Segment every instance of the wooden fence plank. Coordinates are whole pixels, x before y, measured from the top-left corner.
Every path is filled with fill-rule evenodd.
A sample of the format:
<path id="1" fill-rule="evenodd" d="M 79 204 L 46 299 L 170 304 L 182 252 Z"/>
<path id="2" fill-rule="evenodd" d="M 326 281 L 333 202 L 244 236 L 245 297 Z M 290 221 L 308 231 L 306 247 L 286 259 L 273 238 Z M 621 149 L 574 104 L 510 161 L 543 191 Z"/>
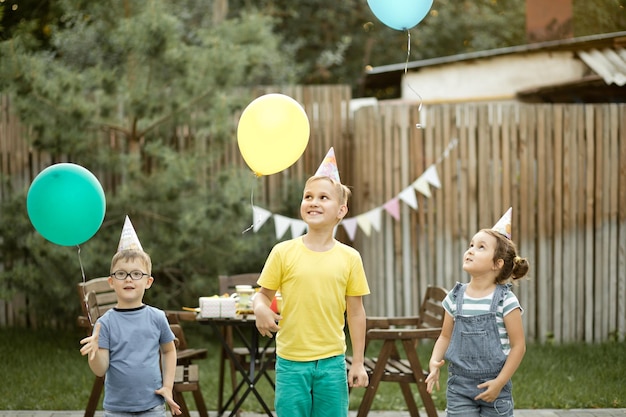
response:
<path id="1" fill-rule="evenodd" d="M 552 312 L 551 314 L 554 318 L 554 336 L 555 340 L 562 340 L 563 336 L 563 281 L 564 279 L 562 270 L 563 260 L 562 247 L 563 243 L 562 239 L 563 231 L 562 229 L 563 215 L 563 106 L 558 105 L 552 107 L 553 115 L 553 145 L 552 152 L 554 179 L 553 188 L 554 192 L 553 215 L 552 219 L 553 229 L 553 254 L 549 262 L 553 267 L 553 295 Z"/>
<path id="2" fill-rule="evenodd" d="M 617 281 L 618 272 L 616 259 L 619 259 L 618 224 L 617 218 L 618 214 L 618 196 L 620 192 L 619 183 L 619 168 L 618 161 L 619 155 L 618 132 L 618 108 L 615 104 L 609 105 L 605 117 L 605 130 L 603 133 L 606 137 L 609 143 L 607 154 L 607 167 L 605 167 L 607 183 L 607 197 L 608 203 L 607 207 L 605 232 L 607 235 L 607 263 L 606 267 L 608 280 L 608 289 L 606 292 L 606 298 L 603 300 L 607 317 L 607 328 L 603 337 L 610 337 L 611 334 L 617 334 L 617 322 L 618 288 Z"/>
<path id="3" fill-rule="evenodd" d="M 544 106 L 538 106 L 537 111 L 536 140 L 536 149 L 537 167 L 536 176 L 537 192 L 536 196 L 537 206 L 536 218 L 537 232 L 537 259 L 536 268 L 538 277 L 550 277 L 550 272 L 548 267 L 550 254 L 548 236 L 546 228 L 548 224 L 548 202 L 546 198 L 550 192 L 550 188 L 548 168 L 552 161 L 551 155 L 547 147 L 550 139 L 544 110 Z M 544 343 L 552 330 L 551 315 L 549 311 L 552 298 L 548 286 L 551 281 L 541 278 L 537 281 L 538 293 L 537 315 L 543 319 L 538 321 L 538 334 L 540 342 Z"/>
<path id="4" fill-rule="evenodd" d="M 621 105 L 617 111 L 616 110 L 618 123 L 618 138 L 617 143 L 619 147 L 619 160 L 617 164 L 619 177 L 618 184 L 618 210 L 617 217 L 618 253 L 616 261 L 617 265 L 617 297 L 618 295 L 616 316 L 617 318 L 617 339 L 621 341 L 626 340 L 626 295 L 626 259 L 626 193 L 622 190 L 626 189 L 626 127 L 624 127 L 624 121 L 626 121 L 626 105 Z"/>
<path id="5" fill-rule="evenodd" d="M 520 249 L 522 256 L 527 258 L 533 267 L 533 276 L 537 278 L 520 287 L 520 297 L 525 307 L 526 322 L 524 321 L 526 335 L 533 340 L 537 337 L 535 304 L 536 300 L 534 288 L 538 277 L 536 266 L 531 248 L 535 245 L 533 226 L 535 197 L 533 193 L 534 189 L 533 160 L 535 159 L 533 141 L 535 121 L 533 107 L 527 106 L 522 106 L 520 116 L 519 158 L 520 162 L 520 173 L 519 177 L 520 187 L 520 213 L 513 211 L 513 218 L 518 220 L 520 231 L 520 238 L 521 242 Z"/>
<path id="6" fill-rule="evenodd" d="M 575 289 L 570 280 L 575 276 L 575 265 L 571 261 L 575 255 L 575 240 L 570 232 L 574 229 L 573 210 L 576 192 L 575 180 L 572 176 L 575 164 L 575 143 L 572 139 L 575 135 L 575 126 L 574 122 L 576 115 L 574 109 L 570 106 L 564 106 L 563 110 L 562 145 L 563 159 L 562 190 L 562 243 L 561 270 L 563 278 L 562 291 L 562 341 L 571 342 L 575 336 L 575 312 L 573 308 L 575 304 Z"/>
<path id="7" fill-rule="evenodd" d="M 577 340 L 585 340 L 585 319 L 586 313 L 585 309 L 586 281 L 586 270 L 585 270 L 587 251 L 587 243 L 585 237 L 585 215 L 587 207 L 587 173 L 589 168 L 586 163 L 587 157 L 586 128 L 585 124 L 587 120 L 586 115 L 586 106 L 579 106 L 580 113 L 577 122 L 578 126 L 577 131 L 577 168 L 576 173 L 578 186 L 578 190 L 576 204 L 576 225 L 575 229 L 576 233 L 577 249 L 576 258 L 576 304 L 578 308 L 576 312 L 577 326 Z"/>
<path id="8" fill-rule="evenodd" d="M 594 342 L 594 327 L 593 329 L 594 318 L 592 313 L 594 310 L 594 262 L 595 258 L 594 245 L 594 240 L 595 236 L 594 229 L 594 205 L 595 187 L 594 174 L 596 174 L 596 151 L 594 137 L 594 108 L 590 106 L 585 106 L 585 131 L 586 151 L 588 167 L 587 168 L 587 180 L 585 186 L 586 199 L 585 204 L 585 221 L 584 225 L 585 237 L 585 251 L 587 254 L 585 266 L 585 341 L 590 342 Z"/>

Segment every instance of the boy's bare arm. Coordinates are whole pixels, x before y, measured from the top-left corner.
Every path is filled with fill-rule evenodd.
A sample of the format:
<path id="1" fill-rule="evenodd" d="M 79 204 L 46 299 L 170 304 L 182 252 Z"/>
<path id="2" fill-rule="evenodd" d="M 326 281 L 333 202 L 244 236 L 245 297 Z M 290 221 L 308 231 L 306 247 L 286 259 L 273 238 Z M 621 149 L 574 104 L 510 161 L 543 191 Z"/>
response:
<path id="1" fill-rule="evenodd" d="M 109 350 L 100 348 L 98 343 L 101 324 L 97 322 L 92 332 L 92 335 L 81 340 L 80 342 L 83 346 L 81 347 L 80 351 L 83 356 L 88 355 L 88 363 L 93 373 L 97 376 L 104 376 L 109 366 Z"/>
<path id="2" fill-rule="evenodd" d="M 347 312 L 347 318 L 352 347 L 352 354 L 353 358 L 348 377 L 348 383 L 350 387 L 366 387 L 370 381 L 364 366 L 365 335 L 366 331 L 366 315 L 361 296 L 346 296 Z"/>
<path id="3" fill-rule="evenodd" d="M 173 399 L 173 388 L 177 363 L 177 355 L 174 341 L 169 342 L 161 345 L 163 372 L 163 380 L 162 387 L 154 392 L 160 395 L 165 399 L 173 415 L 178 415 L 182 414 L 180 407 Z"/>

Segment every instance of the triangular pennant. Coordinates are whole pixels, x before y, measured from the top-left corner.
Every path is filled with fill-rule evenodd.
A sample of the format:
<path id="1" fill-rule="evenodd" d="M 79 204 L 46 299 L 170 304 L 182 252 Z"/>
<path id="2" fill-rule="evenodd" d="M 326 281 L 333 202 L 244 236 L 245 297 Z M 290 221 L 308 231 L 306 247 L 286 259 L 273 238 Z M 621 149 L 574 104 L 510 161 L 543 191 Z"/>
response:
<path id="1" fill-rule="evenodd" d="M 383 206 L 386 211 L 393 217 L 398 221 L 400 220 L 400 206 L 399 201 L 400 201 L 398 197 L 394 197 L 394 198 L 386 202 Z"/>
<path id="2" fill-rule="evenodd" d="M 273 214 L 269 211 L 264 209 L 257 206 L 253 206 L 253 229 L 256 233 Z"/>
<path id="3" fill-rule="evenodd" d="M 422 175 L 426 180 L 429 184 L 437 188 L 441 188 L 441 185 L 439 177 L 435 165 L 432 165 L 428 167 L 428 168 Z"/>
<path id="4" fill-rule="evenodd" d="M 492 230 L 496 231 L 511 240 L 511 227 L 512 207 L 510 207 L 492 228 Z"/>
<path id="5" fill-rule="evenodd" d="M 291 219 L 291 225 L 290 225 L 292 237 L 295 238 L 304 234 L 307 229 L 307 225 L 304 221 L 295 219 Z"/>
<path id="6" fill-rule="evenodd" d="M 331 147 L 323 160 L 315 174 L 315 176 L 326 176 L 331 178 L 335 180 L 340 183 L 340 179 L 337 165 L 333 146 Z"/>
<path id="7" fill-rule="evenodd" d="M 412 185 L 415 189 L 428 198 L 432 197 L 431 196 L 430 188 L 429 184 L 424 176 L 422 174 Z"/>
<path id="8" fill-rule="evenodd" d="M 381 216 L 382 208 L 378 207 L 367 212 L 365 215 L 368 219 L 373 228 L 377 231 L 380 231 L 381 227 Z"/>
<path id="9" fill-rule="evenodd" d="M 368 236 L 372 235 L 371 234 L 371 224 L 369 220 L 366 215 L 363 214 L 356 217 L 359 228 Z"/>
<path id="10" fill-rule="evenodd" d="M 417 210 L 418 206 L 414 188 L 410 186 L 406 188 L 398 195 L 400 199 L 415 210 Z"/>
<path id="11" fill-rule="evenodd" d="M 291 223 L 291 219 L 287 217 L 275 213 L 273 217 L 275 226 L 275 235 L 277 240 L 280 240 L 289 228 Z"/>
<path id="12" fill-rule="evenodd" d="M 128 216 L 126 216 L 119 242 L 117 251 L 119 252 L 123 250 L 135 250 L 144 251 L 133 226 Z"/>
<path id="13" fill-rule="evenodd" d="M 344 218 L 340 224 L 344 227 L 348 236 L 351 241 L 354 241 L 356 233 L 357 226 L 357 222 L 356 218 L 350 218 L 346 219 Z"/>

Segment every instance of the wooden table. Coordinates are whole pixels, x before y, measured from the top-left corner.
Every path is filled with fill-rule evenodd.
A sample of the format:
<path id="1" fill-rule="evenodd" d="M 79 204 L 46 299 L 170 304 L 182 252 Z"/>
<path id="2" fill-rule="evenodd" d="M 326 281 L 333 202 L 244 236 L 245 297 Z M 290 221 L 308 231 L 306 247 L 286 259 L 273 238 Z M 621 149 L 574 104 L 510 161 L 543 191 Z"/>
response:
<path id="1" fill-rule="evenodd" d="M 269 417 L 275 417 L 265 400 L 257 389 L 257 384 L 263 376 L 268 380 L 272 388 L 275 389 L 274 380 L 268 372 L 276 359 L 261 354 L 274 342 L 274 338 L 267 338 L 262 345 L 261 338 L 256 326 L 254 315 L 238 316 L 232 318 L 198 318 L 199 323 L 211 326 L 231 361 L 242 378 L 222 408 L 217 410 L 218 416 L 222 416 L 234 402 L 233 408 L 229 416 L 235 416 L 248 395 L 252 393 Z M 249 369 L 243 366 L 234 351 L 234 346 L 225 337 L 224 327 L 231 327 L 234 335 L 250 352 Z M 239 393 L 243 390 L 240 396 L 236 402 Z"/>

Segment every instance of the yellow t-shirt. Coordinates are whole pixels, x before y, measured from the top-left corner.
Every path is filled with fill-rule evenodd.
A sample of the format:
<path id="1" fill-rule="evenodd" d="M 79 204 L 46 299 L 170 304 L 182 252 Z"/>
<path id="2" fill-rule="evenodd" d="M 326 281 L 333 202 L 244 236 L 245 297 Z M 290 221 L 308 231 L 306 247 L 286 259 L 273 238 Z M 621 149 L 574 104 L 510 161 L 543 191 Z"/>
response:
<path id="1" fill-rule="evenodd" d="M 304 245 L 302 237 L 276 244 L 268 257 L 258 282 L 260 286 L 273 290 L 280 290 L 283 299 L 281 313 L 283 318 L 279 324 L 281 328 L 276 337 L 277 355 L 288 360 L 299 361 L 311 361 L 346 353 L 345 329 L 346 296 L 360 296 L 370 294 L 360 254 L 353 248 L 336 240 L 333 249 L 323 252 L 317 252 L 310 250 Z"/>

